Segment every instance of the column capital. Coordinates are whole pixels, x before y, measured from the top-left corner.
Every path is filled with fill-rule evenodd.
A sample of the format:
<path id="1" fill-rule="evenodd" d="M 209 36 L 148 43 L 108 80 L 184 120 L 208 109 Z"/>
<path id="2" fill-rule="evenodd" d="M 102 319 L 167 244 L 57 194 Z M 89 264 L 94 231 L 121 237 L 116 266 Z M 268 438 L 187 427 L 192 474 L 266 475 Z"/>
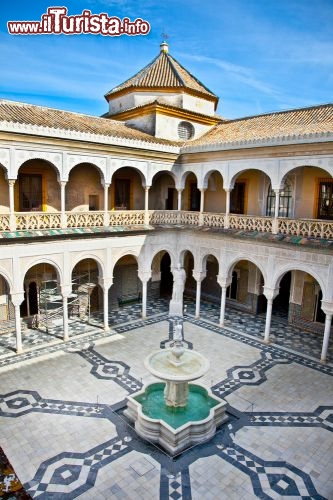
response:
<path id="1" fill-rule="evenodd" d="M 8 179 L 8 183 L 10 186 L 14 186 L 14 185 L 16 181 L 16 179 Z"/>
<path id="2" fill-rule="evenodd" d="M 72 286 L 70 285 L 62 285 L 60 286 L 61 292 L 61 294 L 63 298 L 68 298 L 72 291 Z"/>
<path id="3" fill-rule="evenodd" d="M 107 290 L 112 286 L 113 282 L 113 277 L 109 278 L 98 278 L 98 282 L 99 286 L 103 289 L 103 291 Z"/>
<path id="4" fill-rule="evenodd" d="M 152 276 L 152 272 L 151 270 L 147 271 L 142 270 L 144 271 L 139 270 L 138 272 L 138 276 L 141 282 L 148 282 L 149 280 Z"/>
<path id="5" fill-rule="evenodd" d="M 217 275 L 217 281 L 219 285 L 223 288 L 225 287 L 226 289 L 229 285 L 230 286 L 232 280 L 227 276 L 225 276 Z"/>
<path id="6" fill-rule="evenodd" d="M 322 299 L 321 304 L 321 308 L 326 315 L 333 315 L 333 303 L 331 302 L 323 301 Z"/>
<path id="7" fill-rule="evenodd" d="M 24 294 L 23 292 L 19 292 L 17 293 L 13 293 L 9 296 L 11 296 L 11 301 L 15 307 L 18 306 L 20 306 L 24 299 Z"/>
<path id="8" fill-rule="evenodd" d="M 206 276 L 206 272 L 198 272 L 193 270 L 192 273 L 193 278 L 198 282 L 199 280 L 201 283 Z"/>
<path id="9" fill-rule="evenodd" d="M 279 288 L 273 288 L 265 286 L 263 288 L 263 292 L 267 300 L 273 300 L 279 293 Z"/>

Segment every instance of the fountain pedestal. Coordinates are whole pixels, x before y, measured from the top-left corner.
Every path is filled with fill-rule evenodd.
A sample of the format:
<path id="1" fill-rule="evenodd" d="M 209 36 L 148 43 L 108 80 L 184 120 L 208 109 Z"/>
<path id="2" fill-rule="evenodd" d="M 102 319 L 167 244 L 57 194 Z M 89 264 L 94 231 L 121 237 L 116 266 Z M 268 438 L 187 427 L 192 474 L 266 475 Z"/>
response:
<path id="1" fill-rule="evenodd" d="M 189 387 L 187 382 L 178 382 L 166 381 L 164 393 L 165 403 L 167 406 L 176 408 L 179 407 L 186 407 L 188 399 Z"/>

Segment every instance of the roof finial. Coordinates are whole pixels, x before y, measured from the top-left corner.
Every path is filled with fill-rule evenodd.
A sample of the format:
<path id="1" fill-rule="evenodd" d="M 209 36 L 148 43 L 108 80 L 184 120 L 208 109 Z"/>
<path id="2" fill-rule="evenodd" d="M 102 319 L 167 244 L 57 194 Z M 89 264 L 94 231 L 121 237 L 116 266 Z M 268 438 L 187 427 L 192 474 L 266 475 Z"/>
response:
<path id="1" fill-rule="evenodd" d="M 161 44 L 160 45 L 160 52 L 167 53 L 168 53 L 168 43 L 166 41 L 169 37 L 166 33 L 162 32 L 161 35 L 163 40 Z"/>

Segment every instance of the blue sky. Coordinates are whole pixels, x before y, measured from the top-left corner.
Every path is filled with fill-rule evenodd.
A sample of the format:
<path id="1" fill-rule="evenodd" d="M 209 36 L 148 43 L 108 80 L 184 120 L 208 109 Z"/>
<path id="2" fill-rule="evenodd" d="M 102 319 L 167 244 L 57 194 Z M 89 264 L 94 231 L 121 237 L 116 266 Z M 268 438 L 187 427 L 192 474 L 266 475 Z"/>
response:
<path id="1" fill-rule="evenodd" d="M 101 116 L 108 109 L 104 94 L 137 72 L 158 54 L 163 32 L 168 33 L 170 52 L 175 58 L 220 98 L 218 110 L 220 115 L 230 118 L 332 102 L 333 74 L 333 0 L 161 0 L 70 0 L 62 2 L 37 0 L 33 2 L 2 0 L 0 10 L 0 97 Z M 134 36 L 104 37 L 100 35 L 72 35 L 12 36 L 7 33 L 7 20 L 39 20 L 49 6 L 62 5 L 67 7 L 70 15 L 78 15 L 85 9 L 90 9 L 94 15 L 105 11 L 109 16 L 128 17 L 132 20 L 140 17 L 150 23 L 152 29 L 148 35 Z"/>

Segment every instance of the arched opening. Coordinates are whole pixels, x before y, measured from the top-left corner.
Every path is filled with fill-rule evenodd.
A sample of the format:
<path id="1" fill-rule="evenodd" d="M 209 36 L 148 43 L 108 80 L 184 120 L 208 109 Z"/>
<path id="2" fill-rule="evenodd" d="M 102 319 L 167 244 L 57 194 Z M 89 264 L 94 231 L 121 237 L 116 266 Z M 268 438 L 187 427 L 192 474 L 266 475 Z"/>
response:
<path id="1" fill-rule="evenodd" d="M 44 211 L 52 212 L 60 210 L 60 187 L 57 178 L 57 171 L 50 163 L 44 160 L 36 159 L 31 159 L 22 164 L 18 173 L 18 178 L 15 184 L 14 195 L 15 193 L 15 210 L 19 212 Z"/>
<path id="2" fill-rule="evenodd" d="M 8 213 L 9 211 L 9 191 L 8 182 L 6 178 L 6 171 L 2 166 L 0 163 L 0 213 Z"/>
<path id="3" fill-rule="evenodd" d="M 101 174 L 97 167 L 89 163 L 82 163 L 72 168 L 69 174 L 68 182 L 66 186 L 66 210 L 71 211 L 97 211 L 103 209 L 104 199 L 104 190 L 101 181 Z"/>
<path id="4" fill-rule="evenodd" d="M 196 294 L 196 281 L 193 276 L 194 263 L 194 259 L 193 255 L 190 251 L 186 251 L 184 254 L 184 263 L 183 265 L 186 273 L 186 277 L 184 294 L 186 298 L 195 298 Z"/>
<path id="5" fill-rule="evenodd" d="M 37 282 L 33 281 L 29 283 L 28 296 L 30 313 L 31 315 L 38 314 L 38 295 Z"/>
<path id="6" fill-rule="evenodd" d="M 171 271 L 171 261 L 170 256 L 166 251 L 161 258 L 160 263 L 161 280 L 160 283 L 160 298 L 170 299 L 172 295 L 173 285 L 173 275 Z"/>
<path id="7" fill-rule="evenodd" d="M 103 297 L 101 288 L 98 284 L 99 272 L 97 263 L 94 259 L 86 258 L 77 263 L 73 269 L 72 274 L 72 290 L 74 298 L 70 303 L 68 308 L 70 317 L 74 317 L 83 322 L 90 322 L 91 317 L 103 309 Z"/>
<path id="8" fill-rule="evenodd" d="M 228 305 L 238 309 L 246 311 L 254 314 L 258 314 L 266 310 L 266 300 L 263 294 L 263 289 L 264 281 L 263 276 L 259 268 L 253 263 L 247 260 L 239 260 L 234 266 L 232 272 L 232 279 L 227 291 L 227 295 Z"/>
<path id="9" fill-rule="evenodd" d="M 152 181 L 152 185 L 149 191 L 149 208 L 153 210 L 177 210 L 177 191 L 175 188 L 175 183 L 173 178 L 171 174 L 163 171 L 158 173 L 154 176 Z"/>
<path id="10" fill-rule="evenodd" d="M 234 186 L 230 194 L 230 214 L 249 214 L 258 216 L 262 216 L 265 212 L 266 199 L 265 198 L 265 186 L 270 183 L 269 177 L 263 172 L 257 169 L 249 169 L 238 174 L 235 179 Z"/>
<path id="11" fill-rule="evenodd" d="M 325 315 L 321 308 L 322 292 L 320 285 L 313 276 L 301 270 L 293 270 L 285 273 L 282 277 L 279 284 L 279 293 L 273 302 L 273 313 L 274 315 L 287 320 L 292 324 L 299 327 L 316 332 L 323 332 L 325 319 Z"/>
<path id="12" fill-rule="evenodd" d="M 134 304 L 137 303 L 141 303 L 142 295 L 142 284 L 138 276 L 138 264 L 136 258 L 132 255 L 125 255 L 118 260 L 114 267 L 113 274 L 113 284 L 109 291 L 109 303 L 110 309 L 117 309 L 117 308 L 130 303 Z"/>
<path id="13" fill-rule="evenodd" d="M 144 190 L 142 184 L 142 178 L 139 172 L 133 168 L 128 167 L 124 167 L 117 170 L 113 175 L 111 189 L 111 204 L 112 210 L 144 210 L 144 198 L 145 200 Z"/>
<path id="14" fill-rule="evenodd" d="M 25 275 L 23 284 L 24 288 L 24 299 L 20 306 L 20 314 L 28 326 L 33 327 L 45 332 L 49 332 L 58 322 L 62 322 L 63 314 L 63 306 L 62 297 L 59 284 L 57 271 L 55 267 L 48 263 L 40 263 L 31 267 Z"/>
<path id="15" fill-rule="evenodd" d="M 8 321 L 14 321 L 15 315 L 14 307 L 10 299 L 9 288 L 8 284 L 5 278 L 0 275 L 0 332 L 6 332 L 8 324 Z"/>
<path id="16" fill-rule="evenodd" d="M 289 271 L 283 276 L 280 282 L 279 293 L 274 299 L 273 304 L 272 314 L 279 317 L 283 319 L 288 319 L 291 287 L 291 281 L 292 273 Z"/>
<path id="17" fill-rule="evenodd" d="M 223 188 L 223 179 L 221 174 L 217 171 L 214 171 L 209 174 L 207 181 L 207 189 L 205 190 L 204 201 L 204 211 L 209 212 L 224 213 L 226 208 L 226 197 L 225 192 Z"/>
<path id="18" fill-rule="evenodd" d="M 333 219 L 333 178 L 323 169 L 309 165 L 306 165 L 295 168 L 287 173 L 283 180 L 284 184 L 290 185 L 292 193 L 292 206 L 290 212 L 289 217 L 300 218 Z"/>
<path id="19" fill-rule="evenodd" d="M 201 286 L 201 296 L 202 300 L 208 301 L 216 303 L 220 303 L 221 293 L 221 288 L 217 281 L 217 277 L 219 272 L 219 265 L 218 261 L 215 256 L 211 255 L 207 255 L 205 258 L 206 276 L 203 280 Z"/>
<path id="20" fill-rule="evenodd" d="M 199 211 L 200 209 L 201 193 L 197 185 L 197 178 L 193 173 L 189 173 L 186 178 L 184 193 L 183 198 L 183 205 L 185 210 L 194 211 Z"/>

